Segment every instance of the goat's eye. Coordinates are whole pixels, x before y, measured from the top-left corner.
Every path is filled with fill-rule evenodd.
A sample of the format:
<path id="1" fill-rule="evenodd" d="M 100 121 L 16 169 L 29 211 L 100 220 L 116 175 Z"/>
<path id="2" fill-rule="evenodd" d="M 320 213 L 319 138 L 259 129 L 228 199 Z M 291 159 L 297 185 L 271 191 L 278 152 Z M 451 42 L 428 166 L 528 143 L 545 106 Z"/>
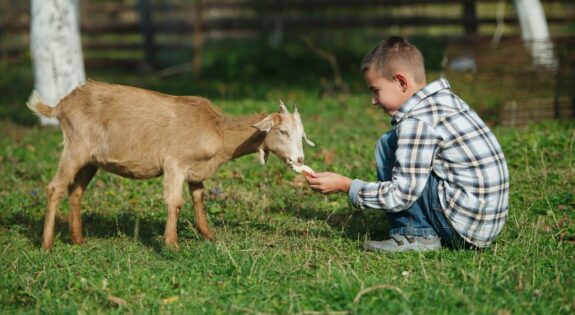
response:
<path id="1" fill-rule="evenodd" d="M 286 130 L 280 129 L 279 132 L 283 135 L 288 135 L 288 131 Z"/>

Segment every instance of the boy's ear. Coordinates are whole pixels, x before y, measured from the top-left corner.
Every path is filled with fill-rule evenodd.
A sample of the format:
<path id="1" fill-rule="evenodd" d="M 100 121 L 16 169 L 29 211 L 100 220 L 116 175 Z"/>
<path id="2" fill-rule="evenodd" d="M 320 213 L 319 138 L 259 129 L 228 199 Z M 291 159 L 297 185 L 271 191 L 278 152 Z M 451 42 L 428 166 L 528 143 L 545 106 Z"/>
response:
<path id="1" fill-rule="evenodd" d="M 400 72 L 396 73 L 395 73 L 393 77 L 399 83 L 402 90 L 404 93 L 408 88 L 408 81 L 406 77 L 403 73 L 398 73 Z"/>

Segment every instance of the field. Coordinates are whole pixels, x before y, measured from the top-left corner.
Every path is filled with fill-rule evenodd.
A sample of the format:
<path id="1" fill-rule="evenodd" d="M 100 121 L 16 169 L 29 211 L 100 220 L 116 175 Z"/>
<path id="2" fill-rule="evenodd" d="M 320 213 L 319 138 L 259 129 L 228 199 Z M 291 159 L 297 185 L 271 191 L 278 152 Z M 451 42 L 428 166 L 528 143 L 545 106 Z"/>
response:
<path id="1" fill-rule="evenodd" d="M 62 140 L 61 131 L 33 126 L 34 119 L 22 106 L 31 88 L 31 76 L 25 66 L 1 65 L 5 76 L 1 80 L 0 175 L 0 313 L 60 314 L 170 313 L 187 314 L 433 314 L 573 314 L 575 310 L 575 189 L 575 121 L 546 122 L 519 129 L 493 127 L 509 162 L 511 181 L 510 212 L 506 227 L 491 248 L 480 251 L 442 249 L 431 253 L 382 254 L 365 252 L 360 248 L 364 238 L 383 239 L 386 235 L 385 213 L 373 210 L 361 211 L 349 206 L 345 195 L 321 195 L 309 190 L 302 176 L 294 173 L 273 156 L 264 167 L 251 155 L 225 164 L 212 179 L 206 182 L 208 217 L 218 240 L 206 243 L 193 228 L 193 211 L 189 196 L 178 220 L 179 249 L 165 249 L 161 240 L 166 216 L 161 179 L 134 181 L 99 172 L 88 188 L 83 204 L 85 245 L 72 246 L 66 222 L 67 202 L 63 202 L 58 213 L 55 247 L 47 254 L 39 249 L 46 200 L 44 189 L 56 170 Z M 319 171 L 336 171 L 355 178 L 375 180 L 373 148 L 378 136 L 389 128 L 389 117 L 369 104 L 369 93 L 360 89 L 361 82 L 352 82 L 352 94 L 344 100 L 320 97 L 317 89 L 278 83 L 253 85 L 253 95 L 243 95 L 239 81 L 222 84 L 205 83 L 219 108 L 231 115 L 276 110 L 278 97 L 298 104 L 309 137 L 318 147 L 306 147 L 306 164 Z M 188 76 L 160 79 L 95 72 L 89 73 L 94 79 L 127 83 L 176 94 L 199 90 L 203 85 L 186 88 Z M 469 104 L 479 103 L 481 95 L 469 99 Z M 231 95 L 224 92 L 227 87 L 237 88 Z M 502 101 L 489 94 L 495 106 Z M 456 81 L 453 88 L 466 84 Z"/>

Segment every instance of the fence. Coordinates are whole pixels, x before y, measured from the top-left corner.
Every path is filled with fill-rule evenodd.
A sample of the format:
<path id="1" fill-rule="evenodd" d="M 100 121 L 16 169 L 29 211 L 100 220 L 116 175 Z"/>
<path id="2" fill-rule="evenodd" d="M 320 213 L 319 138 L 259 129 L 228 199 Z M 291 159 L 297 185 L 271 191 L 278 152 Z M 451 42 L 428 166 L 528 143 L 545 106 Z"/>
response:
<path id="1" fill-rule="evenodd" d="M 531 122 L 549 119 L 575 119 L 575 48 L 573 38 L 556 39 L 547 47 L 556 64 L 541 64 L 535 63 L 528 48 L 532 43 L 526 43 L 518 38 L 508 38 L 496 44 L 489 39 L 484 39 L 464 40 L 450 43 L 445 52 L 446 61 L 444 74 L 453 84 L 462 83 L 457 86 L 457 90 L 469 95 L 474 95 L 484 104 L 472 104 L 476 107 L 480 106 L 484 114 L 488 113 L 492 122 L 507 126 L 526 126 Z M 495 100 L 505 100 L 500 103 L 493 103 Z"/>
<path id="2" fill-rule="evenodd" d="M 509 101 L 505 104 L 502 110 L 500 123 L 505 126 L 528 126 L 529 123 L 553 119 L 567 119 L 575 117 L 575 98 L 571 97 L 562 97 L 558 98 L 549 97 L 522 101 L 524 102 L 519 103 L 515 100 Z"/>
<path id="3" fill-rule="evenodd" d="M 111 2 L 110 1 L 81 1 L 81 28 L 85 55 L 87 64 L 113 61 L 124 64 L 135 64 L 143 62 L 152 67 L 157 64 L 159 54 L 163 51 L 180 51 L 195 50 L 200 56 L 202 43 L 212 40 L 265 38 L 270 45 L 277 45 L 286 35 L 314 33 L 327 36 L 335 31 L 360 31 L 366 34 L 387 31 L 403 35 L 423 34 L 446 37 L 454 37 L 491 35 L 503 25 L 507 26 L 501 35 L 518 35 L 518 23 L 512 6 L 503 0 L 446 0 L 315 0 L 197 0 L 193 1 L 173 0 L 128 0 Z M 0 54 L 3 58 L 18 57 L 28 50 L 29 1 L 0 0 Z M 572 0 L 543 1 L 552 34 L 562 36 L 573 22 L 575 7 Z"/>
<path id="4" fill-rule="evenodd" d="M 512 5 L 503 0 L 446 0 L 256 0 L 161 0 L 85 1 L 81 3 L 81 28 L 85 61 L 88 66 L 101 65 L 120 67 L 154 67 L 174 63 L 165 56 L 183 54 L 193 60 L 194 73 L 198 73 L 204 43 L 240 39 L 252 44 L 254 39 L 261 39 L 269 45 L 277 45 L 289 37 L 308 35 L 327 41 L 350 38 L 350 34 L 379 38 L 384 34 L 415 35 L 429 35 L 446 39 L 449 44 L 444 56 L 450 58 L 470 55 L 473 65 L 473 80 L 481 80 L 477 87 L 491 86 L 509 100 L 494 107 L 495 121 L 504 125 L 522 126 L 531 121 L 550 118 L 575 118 L 575 57 L 575 44 L 573 40 L 575 9 L 573 0 L 542 1 L 560 65 L 557 71 L 544 71 L 530 65 L 532 60 L 519 37 L 519 27 Z M 28 53 L 29 1 L 0 0 L 0 59 L 20 59 Z M 445 68 L 454 83 L 467 78 L 460 77 L 446 63 Z M 488 104 L 491 91 L 466 91 L 480 95 Z M 499 45 L 493 45 L 490 39 L 505 38 Z M 465 87 L 475 88 L 473 82 L 466 82 Z"/>

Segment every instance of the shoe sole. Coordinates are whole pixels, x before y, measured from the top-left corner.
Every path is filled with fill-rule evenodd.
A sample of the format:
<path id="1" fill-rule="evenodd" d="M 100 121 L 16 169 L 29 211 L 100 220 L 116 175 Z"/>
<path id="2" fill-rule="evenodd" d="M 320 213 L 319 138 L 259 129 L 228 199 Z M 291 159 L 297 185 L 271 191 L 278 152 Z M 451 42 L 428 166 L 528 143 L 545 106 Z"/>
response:
<path id="1" fill-rule="evenodd" d="M 368 244 L 364 243 L 364 250 L 376 252 L 404 252 L 408 251 L 419 252 L 424 252 L 438 250 L 441 248 L 441 244 L 435 245 L 424 245 L 418 244 L 414 246 L 406 245 L 396 247 L 391 249 L 387 248 L 381 248 Z"/>

